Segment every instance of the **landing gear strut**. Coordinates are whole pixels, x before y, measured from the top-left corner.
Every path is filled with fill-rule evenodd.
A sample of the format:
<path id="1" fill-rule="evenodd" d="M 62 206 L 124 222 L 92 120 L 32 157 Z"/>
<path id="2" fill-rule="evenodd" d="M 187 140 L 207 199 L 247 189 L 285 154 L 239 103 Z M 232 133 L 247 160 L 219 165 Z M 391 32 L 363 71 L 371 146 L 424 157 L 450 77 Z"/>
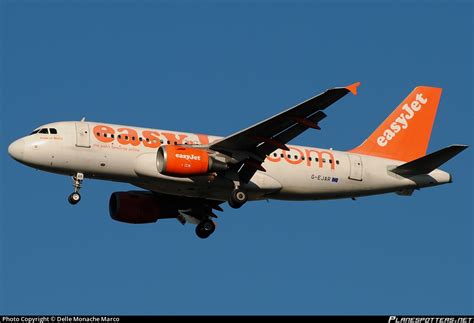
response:
<path id="1" fill-rule="evenodd" d="M 74 192 L 69 195 L 68 200 L 70 204 L 74 205 L 78 203 L 81 199 L 81 195 L 79 193 L 84 177 L 83 173 L 78 173 L 72 177 L 73 181 Z"/>
<path id="2" fill-rule="evenodd" d="M 247 193 L 243 190 L 239 188 L 237 188 L 232 191 L 232 192 L 228 202 L 231 207 L 236 209 L 239 208 L 246 203 L 248 198 Z"/>
<path id="3" fill-rule="evenodd" d="M 196 227 L 196 234 L 199 238 L 204 239 L 208 238 L 215 230 L 215 224 L 213 221 L 209 220 L 203 220 L 205 221 L 201 221 Z"/>

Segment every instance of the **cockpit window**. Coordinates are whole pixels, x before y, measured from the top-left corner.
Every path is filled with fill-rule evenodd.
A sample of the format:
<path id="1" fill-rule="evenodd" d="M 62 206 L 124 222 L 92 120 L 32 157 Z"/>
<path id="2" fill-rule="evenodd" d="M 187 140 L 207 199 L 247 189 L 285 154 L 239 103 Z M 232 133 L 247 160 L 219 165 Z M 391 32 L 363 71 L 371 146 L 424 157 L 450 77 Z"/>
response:
<path id="1" fill-rule="evenodd" d="M 38 133 L 40 130 L 41 129 L 37 129 L 32 132 L 29 134 L 32 135 Z"/>
<path id="2" fill-rule="evenodd" d="M 54 128 L 49 128 L 49 133 L 52 134 L 57 134 L 57 130 Z"/>
<path id="3" fill-rule="evenodd" d="M 42 128 L 44 129 L 40 129 L 39 132 L 41 134 L 48 134 L 49 133 L 47 128 Z"/>

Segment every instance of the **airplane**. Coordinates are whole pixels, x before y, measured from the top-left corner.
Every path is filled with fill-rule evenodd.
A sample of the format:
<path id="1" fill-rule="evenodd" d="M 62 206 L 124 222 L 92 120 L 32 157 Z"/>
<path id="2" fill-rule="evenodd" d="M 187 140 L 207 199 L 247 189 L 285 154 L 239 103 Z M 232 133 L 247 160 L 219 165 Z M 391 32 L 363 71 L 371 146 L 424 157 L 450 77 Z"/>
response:
<path id="1" fill-rule="evenodd" d="M 348 93 L 356 95 L 360 81 L 349 86 L 332 88 L 263 121 L 225 137 L 85 121 L 54 122 L 40 126 L 28 135 L 9 144 L 8 151 L 13 159 L 33 168 L 62 175 L 72 176 L 74 189 L 67 199 L 73 206 L 81 200 L 80 190 L 85 178 L 129 183 L 143 190 L 112 193 L 109 200 L 109 214 L 113 220 L 136 224 L 153 223 L 160 219 L 174 218 L 183 224 L 191 223 L 196 225 L 195 232 L 200 239 L 208 238 L 215 230 L 215 211 L 223 211 L 221 204 L 227 202 L 231 208 L 240 208 L 248 201 L 275 199 L 296 201 L 350 198 L 393 192 L 403 196 L 410 196 L 416 190 L 452 182 L 452 175 L 437 168 L 468 147 L 464 145 L 452 145 L 432 153 L 426 153 L 442 90 L 436 87 L 418 86 L 395 109 L 366 140 L 354 149 L 346 151 L 289 145 L 290 141 L 308 129 L 321 130 L 320 123 L 326 116 L 325 110 Z"/>

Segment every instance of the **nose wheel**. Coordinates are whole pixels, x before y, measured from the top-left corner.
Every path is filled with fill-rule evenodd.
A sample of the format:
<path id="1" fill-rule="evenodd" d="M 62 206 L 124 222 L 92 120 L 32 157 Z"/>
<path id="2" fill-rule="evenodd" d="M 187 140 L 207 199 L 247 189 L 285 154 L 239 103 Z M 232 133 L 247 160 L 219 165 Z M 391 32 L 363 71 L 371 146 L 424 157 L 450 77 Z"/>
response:
<path id="1" fill-rule="evenodd" d="M 215 230 L 215 224 L 213 221 L 209 220 L 203 220 L 205 221 L 201 221 L 196 227 L 196 234 L 199 238 L 204 239 L 208 238 Z"/>
<path id="2" fill-rule="evenodd" d="M 75 192 L 74 192 L 70 194 L 68 198 L 69 203 L 73 205 L 77 204 L 80 201 L 81 197 L 79 193 Z"/>
<path id="3" fill-rule="evenodd" d="M 74 192 L 69 195 L 68 200 L 70 204 L 74 205 L 78 203 L 81 199 L 81 196 L 79 192 L 82 185 L 82 180 L 83 182 L 84 177 L 83 173 L 78 173 L 72 177 L 73 181 Z"/>

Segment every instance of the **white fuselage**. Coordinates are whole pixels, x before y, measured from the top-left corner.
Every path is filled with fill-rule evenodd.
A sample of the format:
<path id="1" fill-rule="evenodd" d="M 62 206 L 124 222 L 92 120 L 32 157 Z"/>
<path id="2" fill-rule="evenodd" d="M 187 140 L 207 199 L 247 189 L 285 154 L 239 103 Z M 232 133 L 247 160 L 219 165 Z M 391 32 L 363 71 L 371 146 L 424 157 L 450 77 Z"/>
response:
<path id="1" fill-rule="evenodd" d="M 45 133 L 38 133 L 21 138 L 10 145 L 9 152 L 17 160 L 32 167 L 50 172 L 67 175 L 83 173 L 85 177 L 131 183 L 136 186 L 158 192 L 182 196 L 199 197 L 226 201 L 234 186 L 233 181 L 224 176 L 213 174 L 188 178 L 172 177 L 163 175 L 158 172 L 156 158 L 158 146 L 168 144 L 207 144 L 222 138 L 214 136 L 90 122 L 82 122 L 58 122 L 45 125 L 39 128 L 56 129 L 57 134 Z M 244 185 L 249 194 L 249 199 L 264 199 L 311 200 L 353 197 L 391 192 L 408 192 L 412 189 L 438 185 L 451 182 L 451 175 L 438 169 L 426 175 L 420 175 L 408 178 L 393 174 L 390 170 L 404 162 L 339 151 L 289 145 L 290 151 L 275 150 L 262 165 L 266 172 L 257 171 L 249 183 Z"/>

